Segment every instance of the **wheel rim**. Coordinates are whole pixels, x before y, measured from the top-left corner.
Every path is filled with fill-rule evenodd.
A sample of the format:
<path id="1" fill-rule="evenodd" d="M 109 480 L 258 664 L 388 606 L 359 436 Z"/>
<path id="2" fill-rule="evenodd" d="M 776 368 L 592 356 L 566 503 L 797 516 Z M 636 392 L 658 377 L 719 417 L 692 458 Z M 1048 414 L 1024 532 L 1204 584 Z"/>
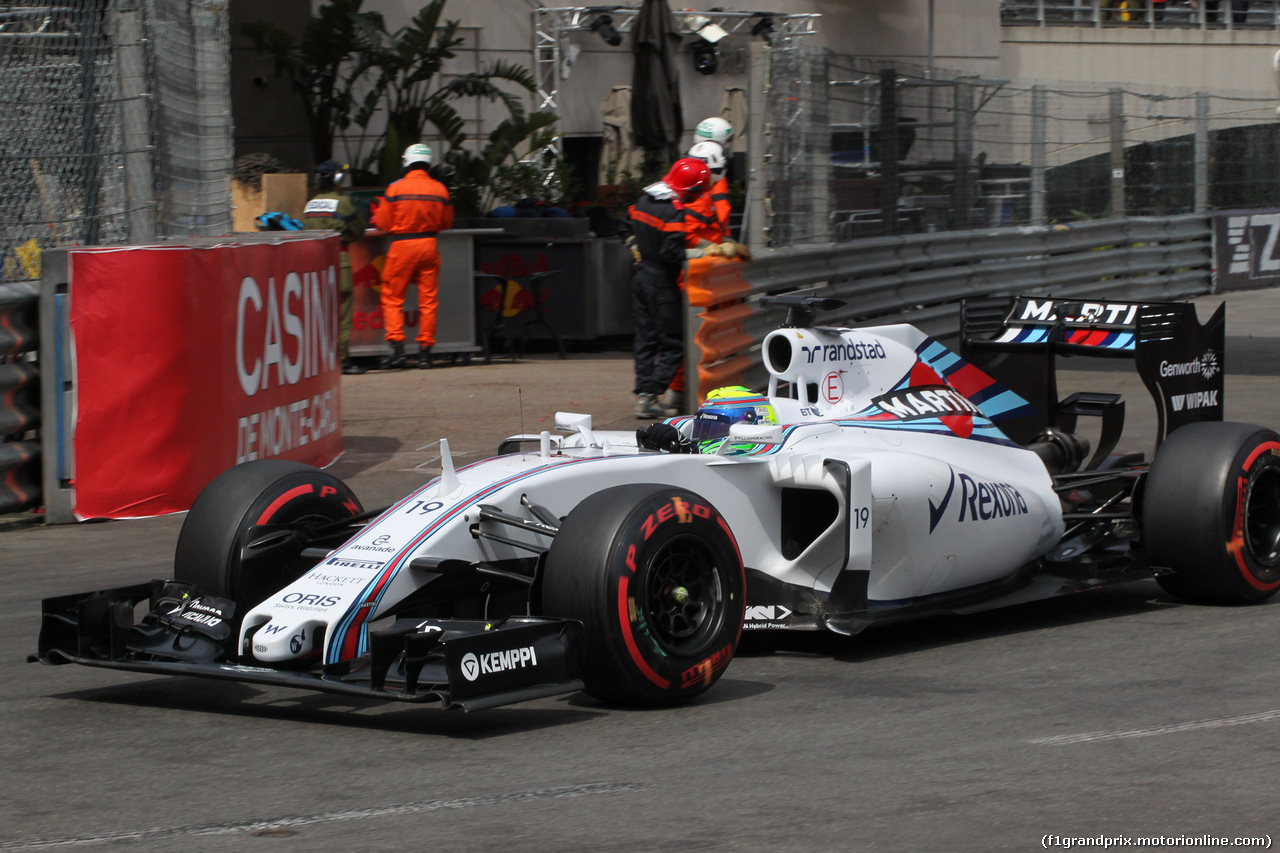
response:
<path id="1" fill-rule="evenodd" d="M 651 561 L 646 583 L 646 603 L 647 615 L 654 631 L 654 638 L 665 651 L 679 656 L 695 656 L 707 650 L 713 642 L 724 619 L 724 596 L 716 555 L 700 537 L 678 536 L 663 544 Z"/>
<path id="2" fill-rule="evenodd" d="M 1273 568 L 1280 565 L 1280 469 L 1269 467 L 1262 470 L 1249 486 L 1245 511 L 1245 533 L 1249 550 L 1254 560 L 1266 568 Z"/>

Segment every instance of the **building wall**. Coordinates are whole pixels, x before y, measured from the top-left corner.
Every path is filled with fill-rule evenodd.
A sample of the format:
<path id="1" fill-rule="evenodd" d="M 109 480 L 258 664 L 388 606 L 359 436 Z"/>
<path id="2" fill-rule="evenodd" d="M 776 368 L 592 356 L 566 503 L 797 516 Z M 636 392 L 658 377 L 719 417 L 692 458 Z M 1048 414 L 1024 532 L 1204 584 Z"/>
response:
<path id="1" fill-rule="evenodd" d="M 1109 83 L 1133 87 L 1166 87 L 1196 91 L 1238 92 L 1264 96 L 1276 95 L 1276 79 L 1270 62 L 1280 44 L 1280 32 L 1260 30 L 1149 29 L 1138 27 L 1095 28 L 1087 27 L 1014 27 L 1003 27 L 999 67 L 1002 76 L 1022 80 L 1079 81 Z"/>
<path id="2" fill-rule="evenodd" d="M 1275 94 L 1276 86 L 1269 62 L 1280 41 L 1275 31 L 1208 31 L 1177 29 L 1001 26 L 999 0 L 771 0 L 767 8 L 780 13 L 820 13 L 813 42 L 838 53 L 870 58 L 898 59 L 926 67 L 930 61 L 930 13 L 932 9 L 932 63 L 942 72 L 966 72 L 986 77 L 1022 80 L 1116 82 L 1133 87 L 1148 86 Z M 318 8 L 323 0 L 232 0 L 233 97 L 238 154 L 265 149 L 293 168 L 309 168 L 310 159 L 301 112 L 285 81 L 275 78 L 268 60 L 258 57 L 238 31 L 240 21 L 267 16 L 300 33 L 310 8 Z M 467 43 L 446 73 L 471 70 L 498 59 L 533 68 L 534 4 L 531 0 L 451 0 L 444 16 L 461 21 Z M 600 133 L 600 104 L 614 86 L 631 84 L 632 62 L 629 37 L 618 47 L 609 47 L 592 32 L 576 32 L 565 40 L 582 51 L 558 88 L 557 103 L 563 135 L 587 137 Z M 709 77 L 696 73 L 688 54 L 688 36 L 681 59 L 685 128 L 718 111 L 725 87 L 747 87 L 746 62 L 747 36 L 735 36 L 721 43 L 721 69 Z M 381 12 L 391 30 L 406 23 L 422 4 L 413 0 L 366 0 L 364 9 Z M 469 134 L 477 139 L 505 114 L 499 105 L 476 104 L 468 106 Z M 718 0 L 679 0 L 669 6 L 705 10 L 720 4 Z"/>

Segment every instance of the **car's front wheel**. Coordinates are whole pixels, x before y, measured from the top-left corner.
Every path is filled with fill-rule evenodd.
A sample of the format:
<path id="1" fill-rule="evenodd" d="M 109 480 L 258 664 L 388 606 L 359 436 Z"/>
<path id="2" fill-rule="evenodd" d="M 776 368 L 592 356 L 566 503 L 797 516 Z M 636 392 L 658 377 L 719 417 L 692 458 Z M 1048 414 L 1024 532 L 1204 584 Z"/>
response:
<path id="1" fill-rule="evenodd" d="M 542 585 L 543 610 L 547 615 L 579 619 L 585 626 L 584 680 L 589 694 L 619 704 L 671 704 L 689 700 L 709 688 L 721 676 L 736 650 L 744 618 L 745 576 L 738 548 L 727 523 L 710 503 L 692 491 L 669 486 L 638 484 L 609 488 L 586 498 L 566 517 L 547 556 Z"/>
<path id="2" fill-rule="evenodd" d="M 1158 582 L 1170 593 L 1191 601 L 1239 604 L 1261 602 L 1280 592 L 1280 438 L 1274 431 L 1249 424 L 1208 422 L 1188 424 L 1173 432 L 1155 454 L 1143 491 L 1142 512 L 1144 544 L 1152 566 L 1173 568 L 1174 573 L 1157 575 Z"/>
<path id="3" fill-rule="evenodd" d="M 285 460 L 259 460 L 239 465 L 220 474 L 199 494 L 182 526 L 175 554 L 174 579 L 193 585 L 204 592 L 233 600 L 240 616 L 274 592 L 297 579 L 315 562 L 301 556 L 310 533 L 363 512 L 359 501 L 343 481 L 313 466 Z M 254 533 L 270 533 L 273 544 L 246 555 L 245 550 Z"/>

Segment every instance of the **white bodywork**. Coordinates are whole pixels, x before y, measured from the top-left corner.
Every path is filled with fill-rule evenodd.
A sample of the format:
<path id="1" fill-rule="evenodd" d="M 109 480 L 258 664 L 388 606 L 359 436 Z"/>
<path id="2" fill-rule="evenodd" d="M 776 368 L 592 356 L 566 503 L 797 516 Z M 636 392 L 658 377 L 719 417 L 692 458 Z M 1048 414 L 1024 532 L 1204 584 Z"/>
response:
<path id="1" fill-rule="evenodd" d="M 1049 551 L 1064 533 L 1061 508 L 1045 466 L 1035 454 L 1009 443 L 977 406 L 942 378 L 974 369 L 910 326 L 891 326 L 860 330 L 782 329 L 766 337 L 764 354 L 778 426 L 735 426 L 730 438 L 749 447 L 720 455 L 641 452 L 633 432 L 592 432 L 589 416 L 559 414 L 556 425 L 571 435 L 543 437 L 540 449 L 490 459 L 454 472 L 446 451 L 443 475 L 394 505 L 295 582 L 262 602 L 242 619 L 242 638 L 252 632 L 252 655 L 262 662 L 281 662 L 313 654 L 317 638 L 324 638 L 323 659 L 327 664 L 356 657 L 367 650 L 367 626 L 438 574 L 408 565 L 418 557 L 494 563 L 524 557 L 551 544 L 546 534 L 485 522 L 485 528 L 529 545 L 528 549 L 471 535 L 482 505 L 528 519 L 522 496 L 562 518 L 595 492 L 625 483 L 660 483 L 689 488 L 710 501 L 729 522 L 746 566 L 799 589 L 828 594 L 843 571 L 869 571 L 866 588 L 870 607 L 890 607 L 1004 578 Z M 792 488 L 830 492 L 837 508 L 834 521 L 789 559 L 782 535 L 783 494 Z M 1003 388 L 987 401 L 1008 408 Z M 688 418 L 671 422 L 688 430 Z M 793 394 L 778 393 L 789 382 Z"/>

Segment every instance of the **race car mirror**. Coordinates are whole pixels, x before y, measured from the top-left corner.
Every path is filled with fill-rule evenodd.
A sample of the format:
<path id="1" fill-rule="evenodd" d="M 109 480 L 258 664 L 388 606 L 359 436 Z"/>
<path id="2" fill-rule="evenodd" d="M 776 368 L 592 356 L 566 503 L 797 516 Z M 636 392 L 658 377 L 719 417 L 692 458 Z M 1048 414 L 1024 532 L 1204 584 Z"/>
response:
<path id="1" fill-rule="evenodd" d="M 592 430 L 592 418 L 590 414 L 562 412 L 557 412 L 555 416 L 556 429 L 563 432 L 576 433 L 580 434 L 587 446 L 599 446 Z"/>
<path id="2" fill-rule="evenodd" d="M 758 424 L 736 423 L 729 428 L 729 443 L 745 443 L 775 445 L 783 443 L 784 437 L 784 431 L 782 425 L 770 424 Z"/>

